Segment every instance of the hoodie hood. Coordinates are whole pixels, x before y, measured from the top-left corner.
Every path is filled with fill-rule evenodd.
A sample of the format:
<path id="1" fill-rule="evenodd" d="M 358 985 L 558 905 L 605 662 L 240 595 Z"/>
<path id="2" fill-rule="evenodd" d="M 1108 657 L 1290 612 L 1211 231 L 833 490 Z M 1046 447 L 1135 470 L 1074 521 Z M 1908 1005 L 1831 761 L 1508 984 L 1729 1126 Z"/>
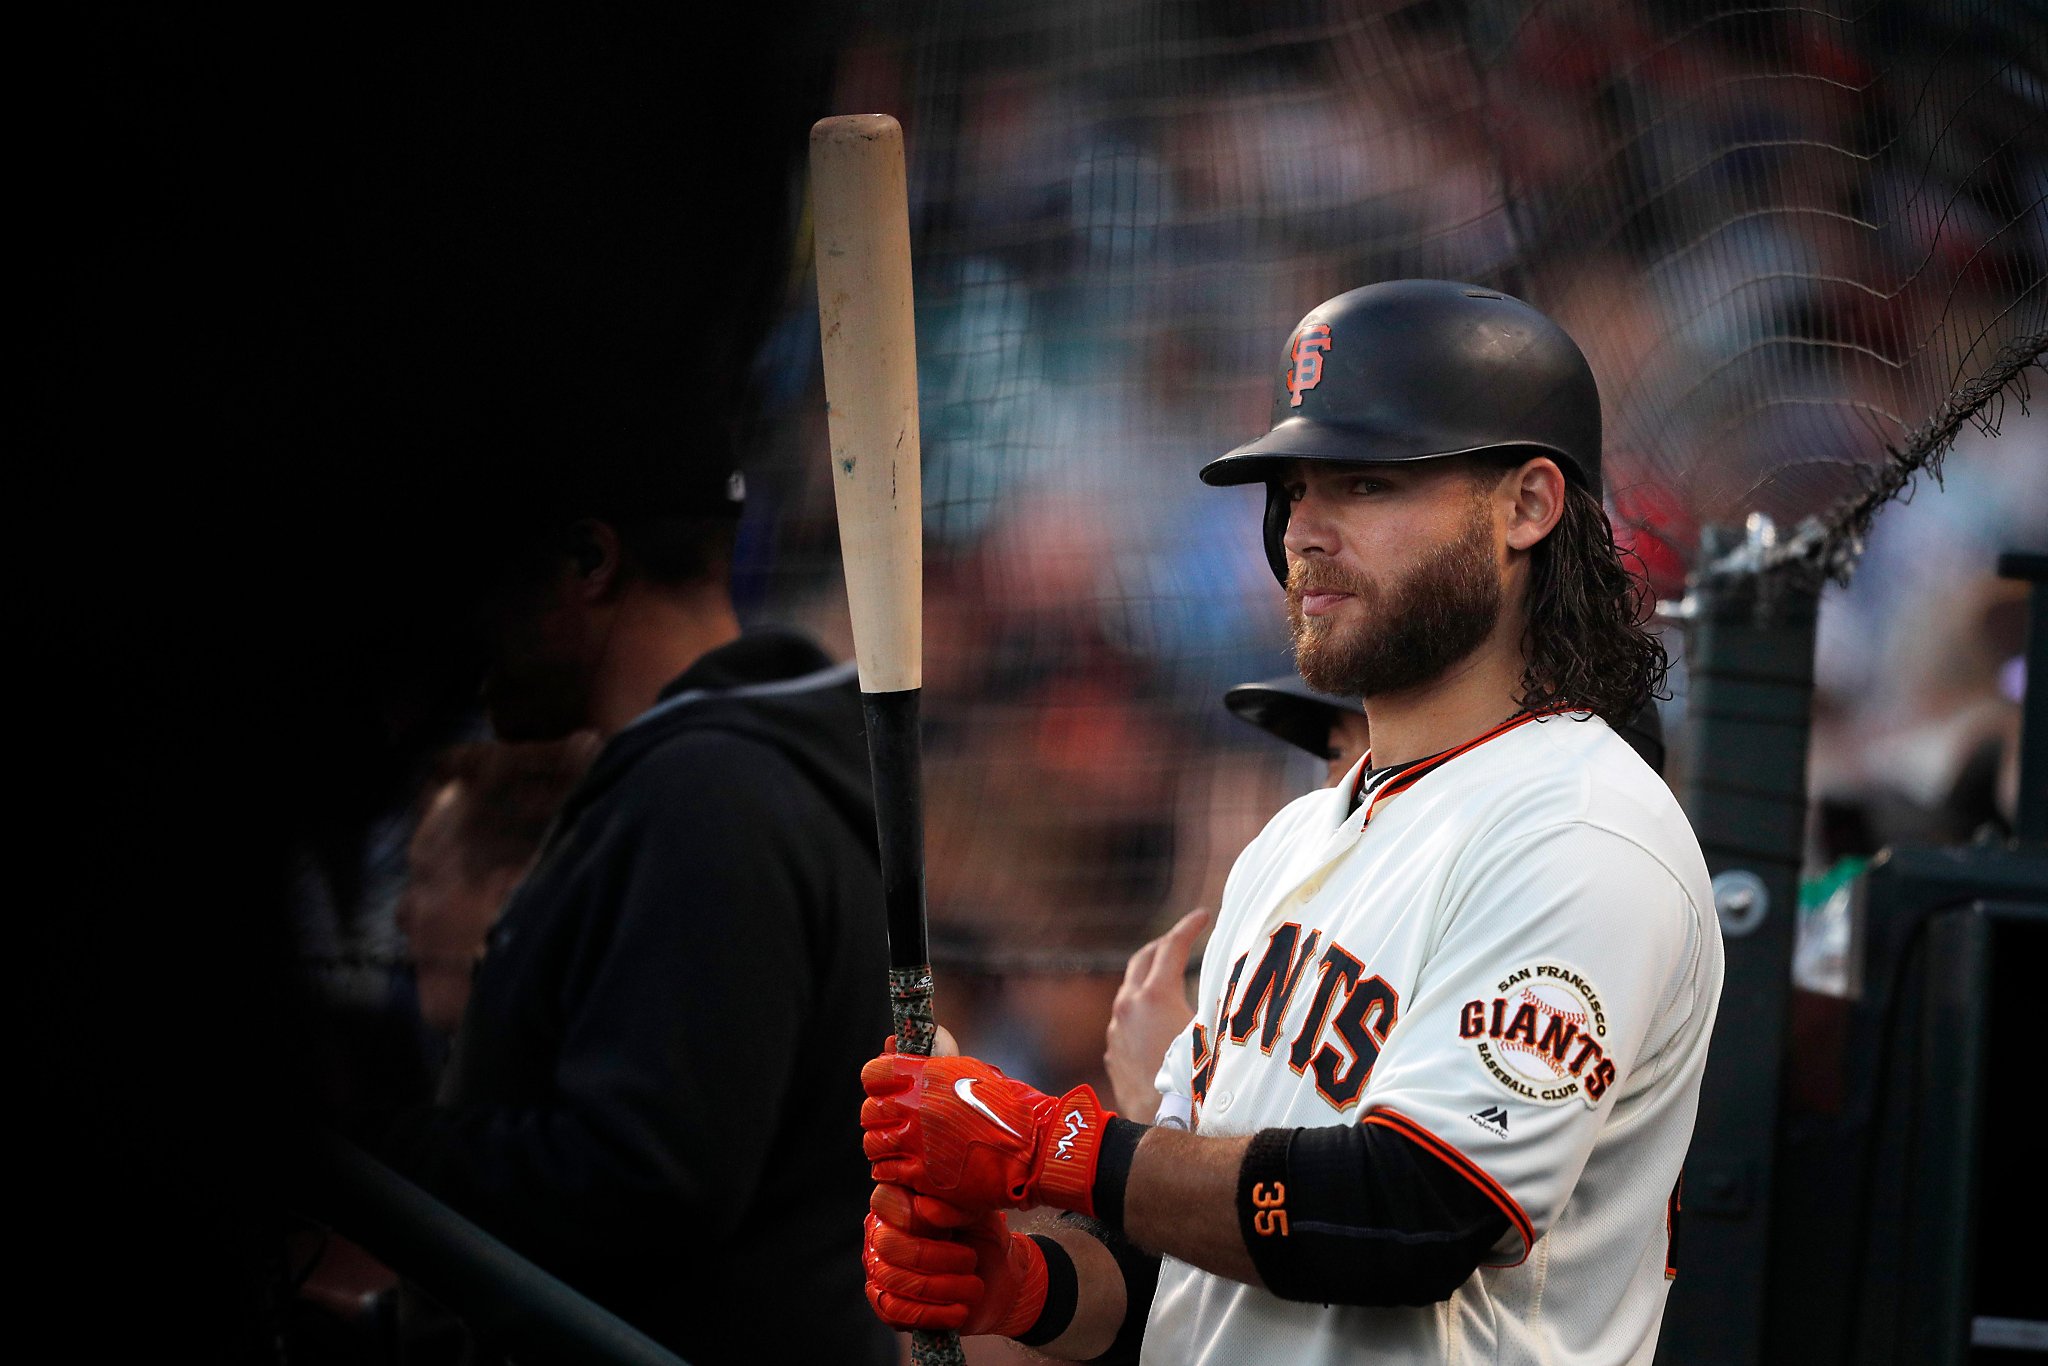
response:
<path id="1" fill-rule="evenodd" d="M 874 800 L 855 665 L 834 663 L 814 642 L 791 631 L 766 630 L 748 634 L 705 655 L 663 689 L 656 704 L 611 739 L 564 807 L 555 827 L 557 837 L 652 750 L 678 737 L 703 730 L 742 736 L 773 747 L 800 768 L 870 849 L 876 842 Z"/>

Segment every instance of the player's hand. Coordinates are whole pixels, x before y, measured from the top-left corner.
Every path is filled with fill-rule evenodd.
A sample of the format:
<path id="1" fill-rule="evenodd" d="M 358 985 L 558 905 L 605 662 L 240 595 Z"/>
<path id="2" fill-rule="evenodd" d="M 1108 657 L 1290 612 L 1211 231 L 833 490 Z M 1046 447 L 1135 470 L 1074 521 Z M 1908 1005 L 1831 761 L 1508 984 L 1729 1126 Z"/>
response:
<path id="1" fill-rule="evenodd" d="M 1161 1099 L 1153 1083 L 1167 1048 L 1194 1015 L 1183 980 L 1194 948 L 1213 923 L 1213 913 L 1199 908 L 1182 917 L 1167 933 L 1145 944 L 1132 955 L 1115 998 L 1107 1030 L 1104 1061 L 1118 1110 L 1125 1115 L 1148 1116 L 1156 1112 Z"/>
<path id="2" fill-rule="evenodd" d="M 988 1211 L 978 1216 L 898 1186 L 878 1185 L 871 1198 L 863 1251 L 867 1298 L 880 1320 L 898 1330 L 952 1330 L 963 1336 L 994 1334 L 1013 1337 L 1028 1330 L 1043 1310 L 1048 1281 L 1044 1254 L 1030 1238 L 1009 1232 L 1002 1212 Z"/>
<path id="3" fill-rule="evenodd" d="M 876 1182 L 906 1186 L 972 1211 L 1045 1205 L 1093 1214 L 1092 1189 L 1105 1122 L 1111 1117 L 1090 1087 L 1082 1086 L 1056 1098 L 1010 1079 L 992 1066 L 969 1057 L 929 1058 L 900 1055 L 892 1049 L 865 1065 L 861 1078 L 868 1097 L 861 1110 L 865 1149 Z"/>

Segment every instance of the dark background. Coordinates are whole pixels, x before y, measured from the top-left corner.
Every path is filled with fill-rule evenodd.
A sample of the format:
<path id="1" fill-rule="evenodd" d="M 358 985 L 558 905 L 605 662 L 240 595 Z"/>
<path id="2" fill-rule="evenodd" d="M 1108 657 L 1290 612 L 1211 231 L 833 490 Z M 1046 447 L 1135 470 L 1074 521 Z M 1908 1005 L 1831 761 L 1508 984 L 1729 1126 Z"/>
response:
<path id="1" fill-rule="evenodd" d="M 121 7 L 37 35 L 19 50 L 35 74 L 15 209 L 30 231 L 29 423 L 16 448 L 17 764 L 17 907 L 31 933 L 14 957 L 21 1156 L 10 1239 L 32 1261 L 28 1314 L 90 1348 L 176 1342 L 207 1356 L 262 1355 L 297 1129 L 318 1107 L 306 1065 L 311 1013 L 290 969 L 289 864 L 294 851 L 359 841 L 369 817 L 402 802 L 417 763 L 474 703 L 475 651 L 466 620 L 504 533 L 561 492 L 563 448 L 591 451 L 568 478 L 649 440 L 724 460 L 747 357 L 789 277 L 795 176 L 832 37 L 816 6 L 779 6 L 773 14 L 667 6 L 626 17 L 567 7 L 554 19 L 442 3 L 328 8 Z"/>

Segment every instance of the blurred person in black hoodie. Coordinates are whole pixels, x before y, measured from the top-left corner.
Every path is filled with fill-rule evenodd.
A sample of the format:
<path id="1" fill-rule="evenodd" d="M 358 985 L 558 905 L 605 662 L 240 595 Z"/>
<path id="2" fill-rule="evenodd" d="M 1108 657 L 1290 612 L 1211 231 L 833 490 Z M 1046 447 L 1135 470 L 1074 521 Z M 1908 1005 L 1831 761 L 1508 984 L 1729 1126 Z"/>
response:
<path id="1" fill-rule="evenodd" d="M 9 1006 L 27 1076 L 16 1091 L 33 1190 L 10 1228 L 34 1255 L 19 1301 L 98 1356 L 274 1361 L 296 1265 L 279 1248 L 305 1205 L 305 1131 L 329 1118 L 323 1022 L 294 931 L 309 843 L 343 874 L 336 910 L 351 917 L 368 905 L 352 877 L 422 768 L 468 721 L 477 675 L 464 631 L 480 546 L 505 520 L 480 506 L 511 479 L 503 440 L 463 442 L 501 408 L 500 359 L 560 343 L 546 376 L 637 367 L 625 382 L 736 409 L 745 370 L 790 275 L 791 189 L 851 14 L 805 2 L 779 8 L 772 42 L 753 13 L 674 6 L 601 13 L 558 6 L 368 5 L 340 24 L 313 10 L 131 5 L 38 14 L 30 103 L 50 116 L 24 161 L 37 275 L 25 501 L 91 518 L 91 553 L 80 553 L 75 516 L 46 518 L 16 543 L 21 562 L 53 568 L 19 603 L 21 635 L 45 659 L 20 787 L 35 794 L 25 842 L 56 876 L 17 959 L 29 967 Z M 670 1221 L 671 1247 L 725 1253 L 723 1233 Z M 762 954 L 758 989 L 781 1002 L 794 967 Z M 112 1245 L 166 1250 L 107 1273 Z M 733 117 L 733 90 L 776 92 Z M 680 1294 L 710 1300 L 717 1287 L 680 1279 Z M 766 884 L 747 915 L 770 920 Z"/>
<path id="2" fill-rule="evenodd" d="M 745 1358 L 895 1362 L 896 1344 L 863 1299 L 859 1233 L 870 1186 L 856 1122 L 859 1063 L 888 1032 L 886 948 L 870 783 L 855 675 L 799 635 L 740 631 L 727 587 L 741 486 L 737 473 L 677 470 L 662 488 L 582 501 L 591 514 L 555 522 L 529 536 L 487 616 L 494 657 L 484 693 L 494 727 L 504 739 L 546 739 L 594 728 L 605 742 L 491 932 L 437 1106 L 397 1120 L 381 1146 L 397 1165 L 518 1249 L 700 1366 Z"/>

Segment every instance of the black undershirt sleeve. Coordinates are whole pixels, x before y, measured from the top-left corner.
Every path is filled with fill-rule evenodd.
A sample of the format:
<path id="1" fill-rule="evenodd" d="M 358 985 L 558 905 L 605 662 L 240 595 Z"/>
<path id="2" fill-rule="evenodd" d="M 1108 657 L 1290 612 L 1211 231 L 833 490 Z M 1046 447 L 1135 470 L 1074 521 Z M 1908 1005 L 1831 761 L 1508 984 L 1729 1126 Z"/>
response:
<path id="1" fill-rule="evenodd" d="M 1425 1305 L 1445 1300 L 1465 1282 L 1509 1227 L 1508 1217 L 1485 1193 L 1441 1159 L 1398 1132 L 1381 1125 L 1353 1124 L 1309 1129 L 1265 1130 L 1255 1136 L 1240 1169 L 1238 1204 L 1240 1226 L 1251 1260 L 1270 1291 L 1287 1300 L 1364 1306 Z"/>
<path id="2" fill-rule="evenodd" d="M 1123 1277 L 1126 1305 L 1123 1321 L 1110 1347 L 1090 1361 L 1108 1366 L 1135 1366 L 1138 1360 L 1159 1274 L 1160 1258 L 1135 1247 L 1122 1232 L 1097 1219 L 1071 1211 L 1059 1215 L 1059 1223 L 1076 1229 L 1102 1243 L 1114 1259 Z"/>
<path id="3" fill-rule="evenodd" d="M 1061 1336 L 1070 1326 L 1078 1305 L 1078 1280 L 1075 1266 L 1069 1253 L 1053 1238 L 1031 1233 L 1031 1238 L 1045 1258 L 1048 1282 L 1046 1296 L 1037 1319 L 1025 1332 L 1015 1335 L 1015 1340 L 1026 1347 L 1039 1347 Z"/>

